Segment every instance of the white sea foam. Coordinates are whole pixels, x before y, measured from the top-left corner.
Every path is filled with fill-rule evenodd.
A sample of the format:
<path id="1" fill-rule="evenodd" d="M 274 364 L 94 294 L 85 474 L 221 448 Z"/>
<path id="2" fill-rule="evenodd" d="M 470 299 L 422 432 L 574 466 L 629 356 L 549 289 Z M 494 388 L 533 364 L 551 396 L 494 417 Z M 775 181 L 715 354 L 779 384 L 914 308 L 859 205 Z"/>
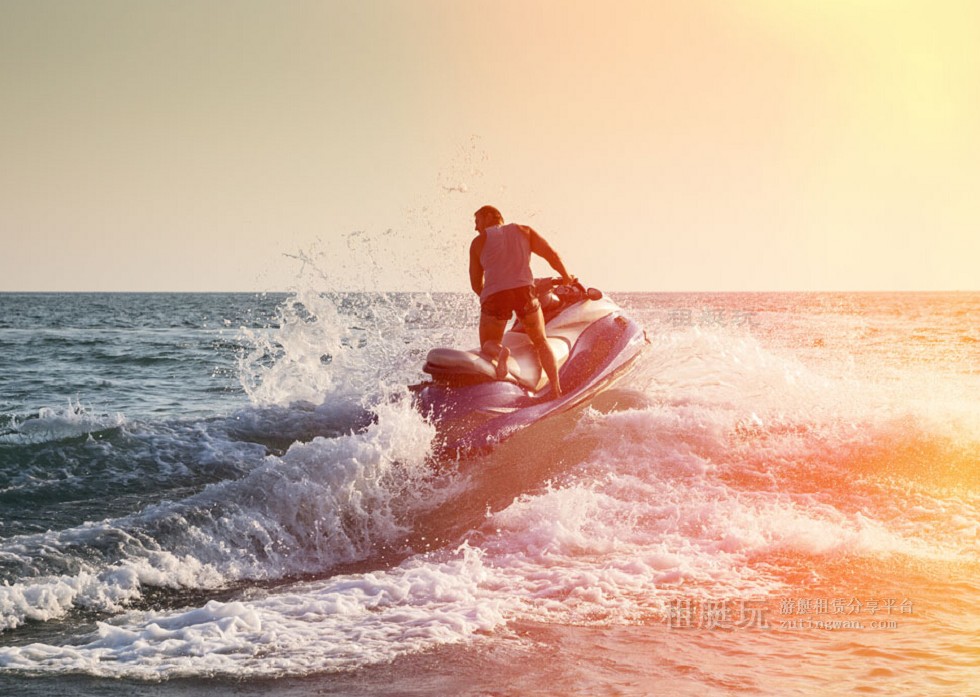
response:
<path id="1" fill-rule="evenodd" d="M 141 598 L 145 586 L 172 588 L 188 587 L 197 588 L 216 588 L 228 582 L 227 578 L 217 569 L 190 556 L 179 557 L 167 552 L 157 551 L 130 558 L 110 567 L 97 570 L 91 567 L 71 575 L 35 578 L 0 587 L 0 630 L 12 629 L 28 621 L 48 621 L 62 617 L 74 607 L 99 612 L 120 612 L 134 601 Z"/>
<path id="2" fill-rule="evenodd" d="M 113 623 L 100 623 L 97 631 L 84 642 L 73 646 L 34 645 L 0 648 L 0 668 L 52 672 L 83 672 L 91 675 L 153 679 L 187 676 L 255 676 L 300 675 L 346 669 L 389 660 L 403 654 L 428 649 L 436 645 L 464 641 L 501 626 L 505 620 L 499 602 L 480 590 L 493 572 L 484 565 L 481 551 L 465 546 L 436 560 L 411 560 L 387 571 L 293 585 L 255 600 L 221 603 L 214 600 L 198 608 L 166 612 L 132 613 L 117 618 Z"/>
<path id="3" fill-rule="evenodd" d="M 64 407 L 41 407 L 36 414 L 22 419 L 14 418 L 0 436 L 0 443 L 19 444 L 53 442 L 124 426 L 127 420 L 122 413 L 101 414 L 86 406 L 76 399 L 69 398 Z"/>
<path id="4" fill-rule="evenodd" d="M 323 572 L 339 564 L 365 560 L 381 548 L 397 544 L 408 530 L 412 516 L 439 501 L 442 483 L 433 484 L 427 459 L 433 431 L 405 402 L 379 405 L 376 422 L 361 433 L 294 444 L 282 457 L 271 456 L 241 479 L 214 484 L 181 501 L 160 503 L 125 518 L 42 535 L 26 535 L 2 542 L 0 553 L 31 568 L 36 555 L 81 569 L 76 573 L 31 578 L 0 588 L 0 628 L 16 627 L 28 619 L 51 620 L 78 606 L 112 613 L 142 596 L 143 585 L 171 588 L 213 588 L 247 579 L 264 579 Z M 76 558 L 76 549 L 99 549 L 106 538 L 119 540 L 109 550 L 124 550 L 123 560 L 101 564 L 91 560 L 92 554 Z"/>

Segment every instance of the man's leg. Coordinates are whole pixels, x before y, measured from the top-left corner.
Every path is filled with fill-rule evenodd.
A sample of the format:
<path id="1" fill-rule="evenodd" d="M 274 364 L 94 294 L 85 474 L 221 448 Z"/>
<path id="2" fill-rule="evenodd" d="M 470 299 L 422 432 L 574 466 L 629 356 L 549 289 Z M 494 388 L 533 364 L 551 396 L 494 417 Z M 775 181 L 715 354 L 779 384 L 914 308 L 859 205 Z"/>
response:
<path id="1" fill-rule="evenodd" d="M 481 351 L 490 356 L 496 356 L 496 376 L 499 381 L 507 377 L 508 371 L 507 362 L 510 355 L 509 349 L 502 344 L 502 339 L 510 318 L 501 320 L 488 313 L 481 312 L 479 330 L 480 335 Z"/>
<path id="2" fill-rule="evenodd" d="M 556 398 L 562 396 L 556 360 L 547 339 L 545 332 L 545 324 L 541 308 L 537 307 L 534 311 L 526 315 L 523 319 L 525 330 L 534 345 L 543 369 L 547 375 L 551 384 Z"/>

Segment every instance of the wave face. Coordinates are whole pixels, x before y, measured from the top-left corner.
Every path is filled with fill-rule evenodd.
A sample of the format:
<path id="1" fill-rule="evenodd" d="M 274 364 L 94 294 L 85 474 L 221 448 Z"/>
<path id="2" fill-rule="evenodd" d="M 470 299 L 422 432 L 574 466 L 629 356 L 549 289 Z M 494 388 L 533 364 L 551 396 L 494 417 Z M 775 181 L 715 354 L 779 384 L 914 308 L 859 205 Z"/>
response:
<path id="1" fill-rule="evenodd" d="M 615 297 L 646 328 L 652 343 L 628 379 L 590 405 L 527 429 L 486 455 L 449 462 L 434 456 L 439 429 L 413 411 L 405 386 L 422 378 L 419 367 L 430 346 L 474 344 L 476 307 L 469 297 L 450 294 L 321 294 L 308 289 L 289 295 L 1 296 L 0 348 L 10 357 L 0 388 L 0 686 L 29 690 L 28 677 L 71 675 L 132 680 L 304 678 L 317 675 L 340 691 L 353 678 L 384 690 L 420 688 L 421 675 L 444 671 L 443 689 L 507 684 L 524 691 L 588 692 L 617 684 L 668 688 L 681 694 L 723 689 L 764 692 L 772 682 L 833 679 L 842 691 L 892 684 L 919 693 L 970 685 L 978 657 L 969 650 L 980 565 L 980 420 L 976 294 L 638 294 Z"/>

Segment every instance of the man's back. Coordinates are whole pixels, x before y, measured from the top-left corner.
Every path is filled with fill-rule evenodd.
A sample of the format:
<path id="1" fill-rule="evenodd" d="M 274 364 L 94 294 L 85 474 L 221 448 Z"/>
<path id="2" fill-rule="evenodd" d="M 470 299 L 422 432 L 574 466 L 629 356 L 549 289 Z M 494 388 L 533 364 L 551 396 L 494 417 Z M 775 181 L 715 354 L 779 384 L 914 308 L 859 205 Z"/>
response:
<path id="1" fill-rule="evenodd" d="M 480 261 L 484 271 L 485 281 L 480 297 L 484 300 L 493 294 L 505 290 L 527 286 L 533 284 L 533 277 L 530 267 L 531 246 L 529 232 L 521 226 L 513 223 L 486 228 L 483 248 L 480 253 Z"/>

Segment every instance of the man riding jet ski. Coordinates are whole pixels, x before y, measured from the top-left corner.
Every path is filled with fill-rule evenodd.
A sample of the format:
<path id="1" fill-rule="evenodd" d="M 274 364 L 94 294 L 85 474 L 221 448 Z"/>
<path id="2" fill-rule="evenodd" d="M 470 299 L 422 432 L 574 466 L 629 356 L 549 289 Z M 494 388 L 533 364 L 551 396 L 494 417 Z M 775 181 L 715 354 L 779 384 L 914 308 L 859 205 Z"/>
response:
<path id="1" fill-rule="evenodd" d="M 544 332 L 544 321 L 539 302 L 536 296 L 529 256 L 533 253 L 543 258 L 560 274 L 566 283 L 573 282 L 559 256 L 542 236 L 530 227 L 516 224 L 505 224 L 501 212 L 492 206 L 484 206 L 474 214 L 477 235 L 472 242 L 470 249 L 469 271 L 472 290 L 480 296 L 481 310 L 479 329 L 481 349 L 494 357 L 496 376 L 502 380 L 507 374 L 509 347 L 501 341 L 508 322 L 514 313 L 525 324 L 527 334 L 537 353 L 540 363 L 550 382 L 555 396 L 562 395 L 555 357 Z"/>
<path id="2" fill-rule="evenodd" d="M 584 289 L 566 270 L 561 258 L 539 234 L 528 226 L 505 223 L 499 210 L 486 205 L 475 213 L 476 238 L 471 242 L 469 267 L 471 287 L 481 298 L 480 348 L 469 351 L 444 348 L 430 350 L 423 370 L 433 376 L 433 382 L 414 386 L 419 407 L 438 422 L 448 447 L 457 450 L 481 446 L 504 437 L 548 415 L 579 404 L 616 379 L 638 354 L 646 340 L 642 330 L 598 291 Z M 542 256 L 561 276 L 561 280 L 534 281 L 530 266 L 530 254 Z M 513 313 L 518 315 L 513 329 L 504 333 Z"/>

